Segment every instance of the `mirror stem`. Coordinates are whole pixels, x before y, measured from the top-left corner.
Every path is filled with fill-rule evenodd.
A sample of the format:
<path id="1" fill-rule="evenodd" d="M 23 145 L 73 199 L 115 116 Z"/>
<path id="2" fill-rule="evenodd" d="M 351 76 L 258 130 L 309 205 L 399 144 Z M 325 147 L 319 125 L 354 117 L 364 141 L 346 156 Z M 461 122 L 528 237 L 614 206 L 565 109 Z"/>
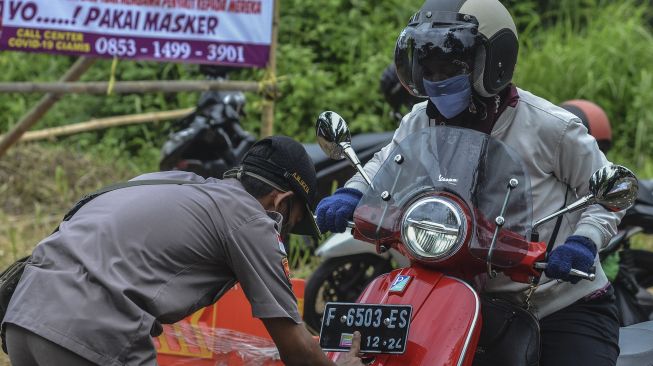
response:
<path id="1" fill-rule="evenodd" d="M 587 194 L 589 195 L 583 197 L 577 201 L 562 209 L 556 212 L 537 221 L 533 226 L 533 230 L 536 230 L 540 226 L 545 223 L 561 215 L 581 209 L 586 207 L 594 203 L 595 203 L 595 197 L 591 194 Z"/>
<path id="2" fill-rule="evenodd" d="M 371 188 L 373 189 L 372 181 L 364 170 L 359 159 L 358 158 L 354 150 L 349 143 L 345 142 L 341 142 L 340 145 L 343 149 L 343 153 L 354 166 L 364 179 Z"/>

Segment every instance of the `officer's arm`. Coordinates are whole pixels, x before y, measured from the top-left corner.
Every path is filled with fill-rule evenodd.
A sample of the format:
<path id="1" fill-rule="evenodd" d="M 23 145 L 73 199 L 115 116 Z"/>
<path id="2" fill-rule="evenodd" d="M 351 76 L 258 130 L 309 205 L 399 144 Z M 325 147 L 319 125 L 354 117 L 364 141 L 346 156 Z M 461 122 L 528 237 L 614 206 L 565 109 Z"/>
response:
<path id="1" fill-rule="evenodd" d="M 276 345 L 279 351 L 282 361 L 288 366 L 292 366 L 315 365 L 319 366 L 326 365 L 337 365 L 331 361 L 328 360 L 317 343 L 306 329 L 303 324 L 297 324 L 286 318 L 266 318 L 261 319 Z M 360 349 L 360 336 L 354 338 L 351 349 L 345 356 L 340 358 L 338 365 L 363 365 L 360 359 L 356 356 Z"/>

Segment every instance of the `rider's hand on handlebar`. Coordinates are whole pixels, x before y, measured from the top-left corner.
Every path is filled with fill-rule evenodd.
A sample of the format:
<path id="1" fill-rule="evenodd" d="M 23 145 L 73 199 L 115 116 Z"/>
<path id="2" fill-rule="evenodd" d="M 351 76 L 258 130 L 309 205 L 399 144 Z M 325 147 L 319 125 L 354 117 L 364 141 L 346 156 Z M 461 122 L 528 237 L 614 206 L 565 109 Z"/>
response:
<path id="1" fill-rule="evenodd" d="M 351 348 L 343 358 L 342 355 L 336 365 L 343 366 L 360 366 L 364 365 L 359 357 L 360 348 L 361 340 L 361 335 L 357 330 L 353 335 L 352 344 Z"/>
<path id="2" fill-rule="evenodd" d="M 347 226 L 347 221 L 352 219 L 354 211 L 362 196 L 362 192 L 351 188 L 340 188 L 332 195 L 321 200 L 316 209 L 317 223 L 321 232 L 325 232 L 330 231 L 335 233 L 340 232 L 344 232 Z"/>
<path id="3" fill-rule="evenodd" d="M 589 272 L 591 268 L 594 264 L 594 260 L 597 253 L 597 246 L 592 240 L 586 237 L 574 235 L 567 238 L 566 242 L 552 250 L 549 256 L 547 266 L 544 273 L 550 278 L 559 279 L 576 284 L 581 278 L 571 276 L 569 271 L 573 268 L 585 272 Z"/>

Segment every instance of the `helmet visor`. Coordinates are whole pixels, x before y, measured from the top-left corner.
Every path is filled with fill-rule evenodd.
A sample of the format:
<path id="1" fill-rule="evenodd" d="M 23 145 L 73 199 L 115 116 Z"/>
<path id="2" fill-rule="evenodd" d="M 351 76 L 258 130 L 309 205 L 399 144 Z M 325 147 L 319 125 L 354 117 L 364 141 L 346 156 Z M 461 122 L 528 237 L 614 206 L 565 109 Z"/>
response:
<path id="1" fill-rule="evenodd" d="M 397 41 L 395 49 L 395 61 L 398 76 L 402 84 L 414 95 L 420 97 L 428 97 L 423 85 L 423 78 L 432 81 L 439 81 L 460 75 L 469 74 L 473 71 L 476 49 L 482 43 L 482 38 L 478 30 L 478 23 L 474 17 L 453 13 L 436 13 L 429 21 L 410 25 L 403 30 Z"/>

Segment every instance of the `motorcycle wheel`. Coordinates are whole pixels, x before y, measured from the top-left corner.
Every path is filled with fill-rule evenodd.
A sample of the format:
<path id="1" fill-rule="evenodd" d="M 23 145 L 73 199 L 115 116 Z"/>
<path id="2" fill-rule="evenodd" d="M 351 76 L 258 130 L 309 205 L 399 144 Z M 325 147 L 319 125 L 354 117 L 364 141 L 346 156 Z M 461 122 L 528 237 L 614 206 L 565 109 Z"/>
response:
<path id="1" fill-rule="evenodd" d="M 310 277 L 306 283 L 304 295 L 304 321 L 309 328 L 317 334 L 320 330 L 323 312 L 327 302 L 354 302 L 370 282 L 375 278 L 384 273 L 390 272 L 392 268 L 391 260 L 371 253 L 365 253 L 350 256 L 331 258 L 323 262 Z"/>

